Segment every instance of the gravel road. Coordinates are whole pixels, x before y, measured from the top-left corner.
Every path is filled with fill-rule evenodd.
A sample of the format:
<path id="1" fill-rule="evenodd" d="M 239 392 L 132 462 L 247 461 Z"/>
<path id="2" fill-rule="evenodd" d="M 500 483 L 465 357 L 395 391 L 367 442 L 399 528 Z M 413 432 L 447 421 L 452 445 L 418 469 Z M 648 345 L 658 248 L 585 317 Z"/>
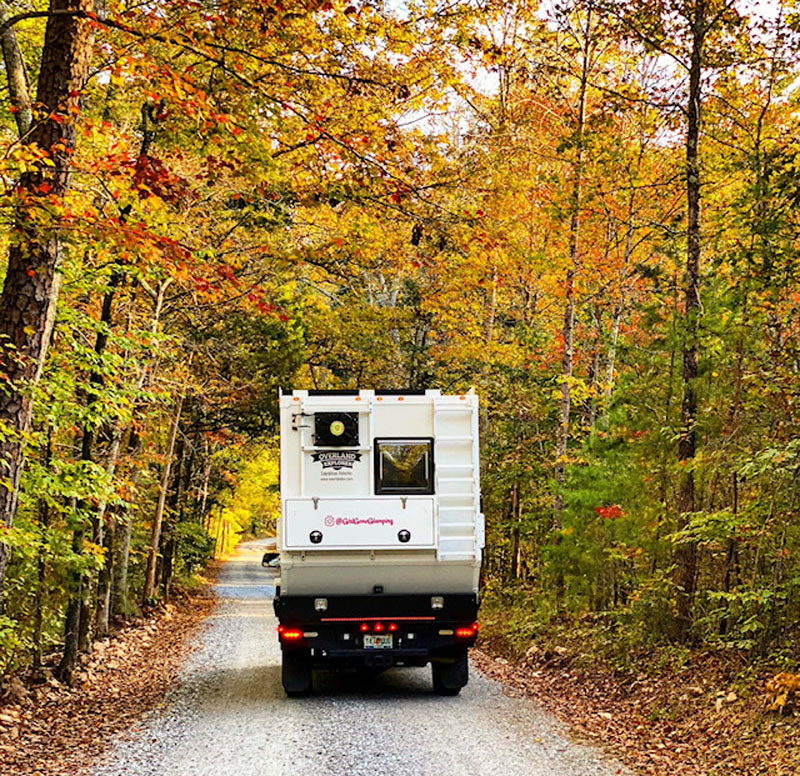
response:
<path id="1" fill-rule="evenodd" d="M 591 748 L 570 742 L 562 725 L 532 702 L 504 696 L 502 686 L 472 672 L 469 684 L 457 698 L 433 695 L 429 669 L 396 669 L 362 681 L 350 673 L 316 675 L 314 696 L 300 699 L 285 698 L 280 682 L 280 656 L 271 604 L 273 573 L 259 566 L 263 545 L 253 542 L 243 545 L 223 569 L 217 589 L 220 604 L 199 635 L 199 649 L 193 653 L 165 705 L 148 716 L 136 730 L 117 742 L 92 776 L 298 776 L 348 776 L 469 774 L 475 776 L 610 776 L 629 772 Z"/>

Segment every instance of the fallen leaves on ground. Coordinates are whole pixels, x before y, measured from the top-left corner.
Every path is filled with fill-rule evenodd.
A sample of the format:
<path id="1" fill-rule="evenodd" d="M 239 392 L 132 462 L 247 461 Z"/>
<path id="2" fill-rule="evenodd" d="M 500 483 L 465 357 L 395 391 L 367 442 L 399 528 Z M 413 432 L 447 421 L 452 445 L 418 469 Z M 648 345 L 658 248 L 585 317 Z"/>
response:
<path id="1" fill-rule="evenodd" d="M 551 652 L 532 647 L 524 662 L 517 664 L 476 649 L 473 661 L 483 673 L 506 684 L 510 692 L 535 699 L 581 735 L 599 744 L 643 776 L 794 776 L 800 775 L 800 720 L 796 715 L 782 716 L 771 712 L 762 679 L 737 692 L 727 685 L 731 678 L 724 665 L 710 656 L 678 674 L 626 677 L 609 670 L 590 670 L 580 667 L 565 648 Z"/>
<path id="2" fill-rule="evenodd" d="M 131 727 L 142 714 L 157 707 L 164 699 L 190 649 L 189 641 L 215 605 L 210 587 L 197 592 L 180 595 L 171 603 L 117 630 L 110 638 L 95 642 L 91 653 L 85 656 L 76 675 L 74 688 L 66 687 L 52 677 L 38 683 L 24 683 L 17 677 L 10 679 L 0 690 L 0 773 L 9 776 L 74 776 L 85 772 L 106 748 L 114 735 Z"/>

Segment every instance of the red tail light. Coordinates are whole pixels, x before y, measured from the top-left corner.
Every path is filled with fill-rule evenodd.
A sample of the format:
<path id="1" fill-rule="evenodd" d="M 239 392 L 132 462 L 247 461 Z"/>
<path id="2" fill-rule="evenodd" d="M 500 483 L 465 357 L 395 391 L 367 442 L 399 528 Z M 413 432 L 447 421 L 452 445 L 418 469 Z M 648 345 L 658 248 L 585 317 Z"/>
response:
<path id="1" fill-rule="evenodd" d="M 281 637 L 286 640 L 296 640 L 302 638 L 302 631 L 296 630 L 283 630 L 281 633 Z"/>
<path id="2" fill-rule="evenodd" d="M 390 632 L 394 632 L 398 630 L 398 626 L 394 623 L 390 623 L 388 627 L 388 628 Z"/>
<path id="3" fill-rule="evenodd" d="M 374 631 L 377 632 L 383 632 L 385 628 L 385 626 L 380 622 L 376 622 L 374 626 Z"/>
<path id="4" fill-rule="evenodd" d="M 472 626 L 466 627 L 456 628 L 456 636 L 463 638 L 470 638 L 475 636 L 479 628 L 478 623 L 474 623 Z"/>
<path id="5" fill-rule="evenodd" d="M 362 623 L 360 627 L 361 632 L 368 632 L 369 630 L 369 624 L 365 623 Z"/>

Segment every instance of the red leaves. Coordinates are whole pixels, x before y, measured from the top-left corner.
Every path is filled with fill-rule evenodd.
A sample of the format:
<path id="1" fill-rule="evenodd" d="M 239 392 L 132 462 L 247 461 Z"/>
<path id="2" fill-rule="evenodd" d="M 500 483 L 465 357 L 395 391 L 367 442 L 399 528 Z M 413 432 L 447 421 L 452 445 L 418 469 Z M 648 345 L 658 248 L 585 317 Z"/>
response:
<path id="1" fill-rule="evenodd" d="M 235 286 L 239 286 L 239 281 L 235 274 L 234 268 L 228 265 L 221 265 L 215 269 L 221 278 L 230 282 Z"/>
<path id="2" fill-rule="evenodd" d="M 134 170 L 133 183 L 142 199 L 146 199 L 152 194 L 169 203 L 175 205 L 184 200 L 191 200 L 195 198 L 194 193 L 184 179 L 171 172 L 160 160 L 148 155 L 143 155 L 138 157 L 133 164 Z"/>
<path id="3" fill-rule="evenodd" d="M 619 504 L 615 504 L 607 507 L 597 507 L 595 510 L 598 516 L 608 520 L 621 518 L 625 514 Z"/>

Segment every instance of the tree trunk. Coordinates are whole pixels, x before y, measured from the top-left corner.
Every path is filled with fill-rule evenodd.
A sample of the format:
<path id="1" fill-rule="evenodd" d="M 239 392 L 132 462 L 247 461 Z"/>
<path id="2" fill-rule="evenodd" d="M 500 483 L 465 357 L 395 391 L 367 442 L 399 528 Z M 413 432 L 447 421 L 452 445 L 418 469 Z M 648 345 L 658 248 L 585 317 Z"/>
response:
<path id="1" fill-rule="evenodd" d="M 575 285 L 579 256 L 584 152 L 584 138 L 590 55 L 592 8 L 590 4 L 587 13 L 579 90 L 577 125 L 575 130 L 576 156 L 572 170 L 573 176 L 570 208 L 571 212 L 569 232 L 569 261 L 565 280 L 566 300 L 562 333 L 563 344 L 561 374 L 561 397 L 556 442 L 555 478 L 557 489 L 553 519 L 553 530 L 559 530 L 564 503 L 561 491 L 565 482 L 571 406 L 572 401 L 571 384 L 574 366 Z"/>
<path id="2" fill-rule="evenodd" d="M 101 327 L 96 334 L 94 350 L 97 362 L 90 375 L 87 402 L 89 408 L 99 400 L 99 392 L 105 383 L 102 367 L 102 361 L 108 342 L 108 334 L 113 324 L 113 317 L 112 313 L 115 290 L 121 279 L 117 272 L 111 276 L 109 289 L 104 295 L 100 319 Z M 93 574 L 84 576 L 79 646 L 81 652 L 88 651 L 91 640 L 92 613 L 91 608 L 93 599 L 97 593 L 100 575 L 107 575 L 107 566 L 111 559 L 107 556 L 106 561 L 98 576 Z M 92 518 L 92 542 L 98 546 L 105 546 L 105 502 Z M 93 445 L 96 434 L 94 421 L 88 419 L 84 427 L 84 440 L 82 460 L 93 461 Z M 81 503 L 80 508 L 88 508 L 89 504 Z"/>
<path id="3" fill-rule="evenodd" d="M 117 530 L 116 521 L 111 517 L 105 527 L 103 543 L 104 551 L 104 564 L 98 574 L 96 596 L 96 605 L 94 615 L 95 623 L 94 636 L 97 640 L 109 636 L 109 627 L 111 596 L 111 582 L 113 558 L 113 549 Z"/>
<path id="4" fill-rule="evenodd" d="M 689 81 L 688 117 L 686 145 L 687 229 L 687 253 L 684 295 L 685 315 L 683 358 L 683 395 L 681 428 L 678 450 L 679 463 L 682 469 L 678 492 L 679 529 L 685 529 L 695 508 L 695 477 L 692 469 L 696 453 L 697 385 L 698 368 L 701 265 L 701 191 L 700 136 L 702 95 L 701 90 L 704 38 L 706 31 L 706 3 L 702 0 L 696 6 L 692 27 L 692 48 Z M 691 611 L 696 585 L 698 559 L 695 540 L 684 540 L 678 547 L 675 554 L 675 580 L 677 591 L 677 607 L 673 635 L 678 642 L 687 641 L 691 625 Z"/>
<path id="5" fill-rule="evenodd" d="M 179 426 L 183 400 L 183 396 L 178 396 L 172 421 L 165 462 L 161 480 L 157 505 L 153 522 L 143 598 L 146 604 L 154 598 L 156 587 L 156 570 L 159 552 L 160 539 L 172 460 Z"/>
<path id="6" fill-rule="evenodd" d="M 512 491 L 511 509 L 510 511 L 512 527 L 512 540 L 510 566 L 512 578 L 518 579 L 520 575 L 520 537 L 519 514 L 519 483 L 515 481 Z"/>
<path id="7" fill-rule="evenodd" d="M 160 577 L 164 601 L 168 600 L 174 568 L 174 562 L 177 546 L 177 529 L 178 515 L 183 489 L 183 471 L 185 463 L 185 446 L 182 439 L 178 442 L 178 449 L 176 455 L 176 462 L 171 490 L 168 519 L 164 521 L 164 528 L 161 539 L 162 570 Z"/>
<path id="8" fill-rule="evenodd" d="M 724 592 L 728 593 L 739 584 L 740 568 L 738 544 L 735 538 L 729 538 L 727 545 L 724 584 Z M 738 516 L 739 508 L 739 499 L 738 476 L 735 471 L 732 476 L 732 510 L 734 517 Z M 724 606 L 724 612 L 719 625 L 719 633 L 722 637 L 727 634 L 729 625 L 729 618 L 730 602 L 726 600 Z"/>
<path id="9" fill-rule="evenodd" d="M 117 525 L 122 527 L 114 563 L 112 587 L 112 611 L 127 616 L 133 613 L 134 608 L 130 599 L 128 579 L 128 569 L 132 532 L 132 517 L 128 514 L 119 516 Z M 145 287 L 154 300 L 154 309 L 150 329 L 152 334 L 156 334 L 158 330 L 165 294 L 173 279 L 168 278 L 159 285 L 157 292 Z M 128 442 L 128 448 L 134 458 L 138 457 L 141 452 L 143 443 L 135 428 L 132 426 Z M 149 366 L 144 365 L 140 371 L 137 383 L 137 391 L 144 386 Z M 132 488 L 134 492 L 141 472 L 137 467 L 132 474 Z"/>
<path id="10" fill-rule="evenodd" d="M 221 505 L 218 509 L 218 522 L 215 534 L 215 545 L 213 557 L 215 560 L 222 554 L 222 537 L 223 517 L 224 511 Z"/>
<path id="11" fill-rule="evenodd" d="M 607 415 L 609 410 L 613 391 L 617 352 L 621 322 L 625 306 L 625 284 L 632 261 L 634 249 L 634 214 L 636 206 L 636 188 L 632 184 L 628 202 L 627 228 L 625 240 L 624 259 L 618 298 L 615 304 L 612 319 L 610 342 L 607 355 L 605 383 L 603 391 L 604 414 Z"/>
<path id="12" fill-rule="evenodd" d="M 207 527 L 207 513 L 206 515 L 208 497 L 210 476 L 212 468 L 212 463 L 211 456 L 207 439 L 204 443 L 204 452 L 205 458 L 203 472 L 202 484 L 199 502 L 198 520 L 206 530 L 210 530 L 210 523 Z"/>
<path id="13" fill-rule="evenodd" d="M 601 354 L 603 335 L 602 311 L 599 305 L 594 305 L 595 337 L 592 355 L 592 360 L 589 368 L 588 379 L 588 398 L 585 410 L 585 424 L 589 432 L 594 430 L 597 418 L 597 410 L 600 391 L 600 378 Z"/>
<path id="14" fill-rule="evenodd" d="M 44 591 L 47 567 L 47 530 L 49 526 L 50 509 L 47 500 L 43 498 L 39 500 L 39 528 L 41 532 L 38 550 L 37 567 L 37 582 L 34 606 L 34 619 L 32 639 L 33 644 L 32 657 L 32 665 L 36 675 L 40 672 L 42 665 L 42 640 L 44 617 Z M 43 462 L 46 468 L 50 469 L 52 453 L 52 429 L 48 427 L 47 440 L 43 458 Z"/>
<path id="15" fill-rule="evenodd" d="M 69 576 L 69 597 L 65 620 L 64 652 L 58 669 L 58 673 L 62 681 L 68 685 L 72 684 L 73 674 L 78 655 L 79 633 L 81 606 L 82 574 L 76 570 L 72 570 Z M 77 525 L 73 531 L 71 550 L 76 555 L 81 555 L 83 551 L 84 534 L 82 525 Z"/>
<path id="16" fill-rule="evenodd" d="M 14 213 L 13 232 L 5 280 L 0 299 L 0 358 L 3 376 L 0 391 L 0 425 L 7 427 L 0 448 L 0 462 L 4 471 L 0 484 L 0 525 L 11 526 L 17 510 L 19 485 L 24 459 L 23 440 L 30 428 L 32 413 L 32 388 L 40 379 L 55 314 L 55 306 L 60 284 L 58 270 L 60 247 L 57 229 L 42 227 L 29 214 L 54 200 L 63 200 L 70 188 L 71 158 L 75 148 L 77 134 L 74 118 L 89 71 L 93 39 L 92 22 L 64 15 L 48 17 L 37 88 L 37 102 L 48 116 L 33 127 L 24 141 L 47 152 L 54 167 L 42 165 L 36 170 L 22 174 L 17 186 L 18 196 L 26 203 Z M 93 0 L 51 0 L 50 9 L 94 11 Z M 4 579 L 8 556 L 7 546 L 0 542 L 0 590 Z"/>
<path id="17" fill-rule="evenodd" d="M 24 61 L 14 28 L 9 26 L 2 38 L 2 50 L 6 73 L 9 93 L 9 97 L 20 138 L 24 138 L 31 129 L 33 118 L 28 77 Z M 11 19 L 6 3 L 0 3 L 0 23 L 6 23 Z"/>
<path id="18" fill-rule="evenodd" d="M 134 608 L 130 599 L 128 577 L 128 571 L 132 531 L 132 518 L 126 511 L 117 516 L 117 533 L 113 566 L 112 597 L 111 611 L 116 614 L 128 616 L 134 613 Z M 128 439 L 128 449 L 132 458 L 136 458 L 140 455 L 143 448 L 143 441 L 133 428 Z M 135 468 L 131 475 L 131 490 L 135 492 L 141 472 L 140 468 Z"/>
<path id="19" fill-rule="evenodd" d="M 96 522 L 102 526 L 109 522 L 105 529 L 106 537 L 103 543 L 105 550 L 105 562 L 98 575 L 97 606 L 95 613 L 96 626 L 95 630 L 96 636 L 102 638 L 108 635 L 111 610 L 111 594 L 113 570 L 113 553 L 118 525 L 116 519 L 106 520 L 108 502 L 104 499 L 98 507 Z M 106 471 L 109 477 L 113 477 L 116 469 L 123 436 L 122 429 L 117 425 L 113 430 L 111 443 L 109 447 Z"/>

